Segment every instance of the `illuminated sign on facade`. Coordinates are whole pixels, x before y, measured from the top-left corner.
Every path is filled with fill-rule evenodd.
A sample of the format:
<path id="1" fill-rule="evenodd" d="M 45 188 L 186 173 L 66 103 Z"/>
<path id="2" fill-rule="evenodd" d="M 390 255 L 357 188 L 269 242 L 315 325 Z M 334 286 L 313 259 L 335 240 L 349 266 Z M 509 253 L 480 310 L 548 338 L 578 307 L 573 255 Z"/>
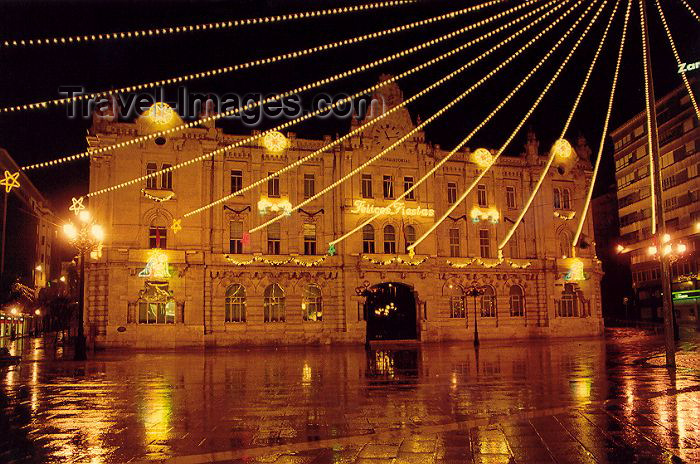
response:
<path id="1" fill-rule="evenodd" d="M 405 202 L 398 202 L 392 206 L 376 206 L 371 202 L 364 200 L 355 200 L 353 209 L 349 210 L 351 214 L 372 214 L 414 217 L 435 217 L 435 209 L 423 208 L 419 205 L 414 208 L 406 207 Z"/>
<path id="2" fill-rule="evenodd" d="M 153 249 L 150 253 L 146 266 L 138 275 L 139 277 L 148 278 L 167 278 L 172 277 L 169 270 L 168 255 L 159 249 Z"/>
<path id="3" fill-rule="evenodd" d="M 672 293 L 673 300 L 676 301 L 691 300 L 700 299 L 700 290 L 690 290 L 686 291 L 677 291 Z"/>

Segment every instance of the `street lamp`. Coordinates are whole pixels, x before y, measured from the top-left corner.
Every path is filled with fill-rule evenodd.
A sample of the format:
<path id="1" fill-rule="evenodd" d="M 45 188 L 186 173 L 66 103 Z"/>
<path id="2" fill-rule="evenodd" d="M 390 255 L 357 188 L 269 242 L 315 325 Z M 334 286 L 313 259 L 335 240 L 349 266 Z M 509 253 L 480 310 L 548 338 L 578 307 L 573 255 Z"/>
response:
<path id="1" fill-rule="evenodd" d="M 84 286 L 85 256 L 101 245 L 105 237 L 105 233 L 103 228 L 93 220 L 92 216 L 88 210 L 83 209 L 75 212 L 79 220 L 77 225 L 69 221 L 63 227 L 63 231 L 70 244 L 78 250 L 80 259 L 79 292 L 78 333 L 75 344 L 75 349 L 74 360 L 86 360 L 86 342 L 84 332 Z"/>
<path id="2" fill-rule="evenodd" d="M 664 305 L 669 303 L 670 307 L 670 316 L 664 313 L 664 318 L 671 321 L 672 336 L 675 341 L 679 339 L 678 327 L 671 298 L 672 275 L 670 271 L 672 264 L 683 257 L 687 250 L 686 244 L 679 242 L 673 242 L 669 233 L 662 233 L 660 243 L 656 242 L 648 247 L 647 255 L 661 262 L 662 271 L 660 276 L 662 280 L 662 300 Z M 664 265 L 668 267 L 669 271 L 664 273 Z M 673 365 L 675 364 L 675 355 Z M 670 303 L 666 302 L 671 299 Z"/>
<path id="3" fill-rule="evenodd" d="M 473 342 L 475 347 L 479 346 L 478 330 L 477 303 L 477 297 L 478 297 L 484 294 L 484 290 L 481 288 L 476 286 L 472 286 L 466 290 L 465 295 L 473 297 L 474 305 L 474 340 Z"/>

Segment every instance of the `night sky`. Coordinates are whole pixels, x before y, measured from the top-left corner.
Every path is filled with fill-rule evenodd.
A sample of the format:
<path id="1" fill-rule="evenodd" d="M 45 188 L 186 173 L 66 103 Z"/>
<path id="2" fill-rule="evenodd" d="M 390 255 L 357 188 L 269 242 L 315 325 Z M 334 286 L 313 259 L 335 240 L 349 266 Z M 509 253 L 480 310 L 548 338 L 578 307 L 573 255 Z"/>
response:
<path id="1" fill-rule="evenodd" d="M 309 47 L 430 17 L 479 2 L 424 1 L 419 4 L 335 17 L 141 39 L 64 46 L 0 49 L 0 105 L 5 106 L 57 98 L 59 86 L 82 85 L 90 92 L 181 75 Z M 108 32 L 244 18 L 354 4 L 360 2 L 279 0 L 275 1 L 29 1 L 4 1 L 0 6 L 0 38 L 27 38 Z M 483 17 L 518 4 L 514 1 L 432 25 L 302 58 L 186 83 L 190 92 L 209 93 L 279 92 L 363 64 L 457 29 Z M 91 120 L 68 120 L 65 108 L 0 116 L 0 142 L 21 165 L 75 153 L 86 149 L 85 134 Z M 576 12 L 497 76 L 426 129 L 428 140 L 448 149 L 458 142 L 500 102 L 578 16 Z M 541 152 L 546 150 L 559 134 L 594 53 L 613 4 L 610 0 L 605 10 L 556 85 L 527 124 L 539 134 Z M 605 113 L 626 3 L 622 1 L 605 48 L 568 136 L 573 142 L 581 132 L 596 152 Z M 504 110 L 468 144 L 498 148 L 523 116 L 582 30 L 581 24 L 559 51 Z M 639 16 L 635 0 L 611 129 L 643 109 Z M 495 28 L 490 24 L 403 59 L 339 81 L 321 90 L 331 93 L 352 93 L 376 83 L 380 72 L 398 73 Z M 408 107 L 424 120 L 507 57 L 533 35 L 529 32 L 454 80 Z M 69 198 L 87 191 L 88 164 L 85 159 L 62 167 L 31 172 L 31 178 L 52 200 L 58 213 L 65 214 Z M 654 5 L 650 2 L 652 49 L 657 97 L 682 83 Z M 683 61 L 700 61 L 700 37 L 697 23 L 679 1 L 662 2 Z M 492 38 L 399 82 L 406 98 L 415 93 L 496 43 Z M 309 122 L 290 129 L 303 137 L 319 137 L 325 134 L 347 133 L 348 119 Z M 608 145 L 602 186 L 612 183 L 611 150 Z M 521 153 L 525 135 L 525 128 L 506 153 Z M 220 124 L 229 132 L 246 132 L 251 130 L 231 121 Z M 166 98 L 173 101 L 177 91 L 173 86 L 166 91 Z M 534 29 L 539 30 L 552 21 L 552 15 Z M 516 16 L 510 16 L 493 24 L 502 24 Z M 273 127 L 269 121 L 262 128 Z"/>

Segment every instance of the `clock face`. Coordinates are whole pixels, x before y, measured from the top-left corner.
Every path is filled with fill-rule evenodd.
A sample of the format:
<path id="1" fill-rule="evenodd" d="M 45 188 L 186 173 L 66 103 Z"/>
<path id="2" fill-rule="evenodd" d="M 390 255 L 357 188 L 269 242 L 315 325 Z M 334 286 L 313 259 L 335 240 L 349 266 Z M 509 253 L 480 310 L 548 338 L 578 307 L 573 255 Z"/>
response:
<path id="1" fill-rule="evenodd" d="M 399 140 L 404 135 L 400 129 L 394 125 L 389 123 L 380 123 L 375 128 L 373 132 L 373 145 L 383 150 L 387 148 Z"/>

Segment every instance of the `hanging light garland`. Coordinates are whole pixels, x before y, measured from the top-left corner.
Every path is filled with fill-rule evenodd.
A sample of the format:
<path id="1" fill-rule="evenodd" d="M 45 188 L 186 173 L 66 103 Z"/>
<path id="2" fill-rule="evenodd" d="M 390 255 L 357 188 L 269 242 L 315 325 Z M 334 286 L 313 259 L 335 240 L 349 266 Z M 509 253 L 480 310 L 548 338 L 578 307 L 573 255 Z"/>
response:
<path id="1" fill-rule="evenodd" d="M 495 155 L 491 166 L 495 163 L 518 132 L 538 106 L 551 87 L 557 79 L 590 29 L 605 6 L 607 0 L 604 1 L 591 20 L 547 84 L 521 121 Z M 540 61 L 530 72 L 492 112 L 475 130 L 479 129 L 513 96 L 564 42 L 569 35 L 597 2 L 591 2 L 584 12 L 545 55 Z M 484 169 L 448 210 L 418 238 L 410 248 L 414 249 L 421 242 L 441 224 L 468 195 L 489 170 L 490 166 Z M 474 132 L 467 137 L 472 137 Z"/>
<path id="2" fill-rule="evenodd" d="M 472 258 L 462 261 L 457 261 L 448 259 L 446 262 L 449 266 L 459 269 L 463 269 L 471 266 L 475 264 L 488 268 L 494 268 L 497 266 L 505 264 L 515 269 L 526 269 L 533 264 L 529 261 L 521 263 L 508 259 L 504 259 L 501 255 L 500 257 L 494 260 L 486 260 L 479 257 Z"/>
<path id="3" fill-rule="evenodd" d="M 459 16 L 503 1 L 505 0 L 493 0 L 475 6 L 391 28 L 313 47 L 285 53 L 270 57 L 253 60 L 243 63 L 151 82 L 133 85 L 111 90 L 79 95 L 71 97 L 0 108 L 0 113 L 4 113 L 38 109 L 45 109 L 52 106 L 58 106 L 70 103 L 91 100 L 101 97 L 105 97 L 122 93 L 128 93 L 173 84 L 179 84 L 193 80 L 210 77 L 278 62 L 310 55 L 320 52 L 379 38 Z"/>
<path id="4" fill-rule="evenodd" d="M 644 26 L 641 29 L 643 66 L 644 72 L 645 111 L 647 130 L 647 146 L 649 157 L 650 198 L 651 204 L 651 235 L 656 235 L 657 223 L 656 198 L 655 188 L 654 190 L 656 172 L 654 168 L 654 153 L 652 139 L 652 126 L 650 110 L 652 102 L 650 100 L 648 70 L 651 65 L 647 60 L 646 34 Z M 640 10 L 643 8 L 640 2 Z M 640 18 L 642 22 L 644 18 Z"/>
<path id="5" fill-rule="evenodd" d="M 343 79 L 426 48 L 478 27 L 482 26 L 540 0 L 530 0 L 518 6 L 484 19 L 452 32 L 410 48 L 372 62 L 296 88 L 263 100 L 249 103 L 241 108 L 235 108 L 222 113 L 213 115 L 158 131 L 140 136 L 115 144 L 94 149 L 48 161 L 26 166 L 20 169 L 27 170 L 48 167 L 112 151 L 175 133 L 186 129 L 192 128 L 224 118 L 234 116 L 267 104 L 280 101 L 287 97 Z M 254 138 L 259 138 L 273 131 L 278 131 L 283 128 L 306 120 L 376 89 L 414 73 L 434 64 L 529 17 L 558 0 L 550 0 L 545 4 L 506 24 L 499 27 L 487 34 L 412 69 L 393 80 L 386 81 L 357 93 L 350 97 L 342 99 L 328 106 L 279 126 Z M 160 175 L 167 170 L 153 172 L 153 176 Z M 170 167 L 171 171 L 183 165 L 182 163 Z M 203 155 L 198 160 L 207 159 L 208 155 Z M 482 8 L 483 4 L 471 8 Z"/>
<path id="6" fill-rule="evenodd" d="M 306 260 L 295 257 L 279 260 L 270 259 L 259 256 L 255 256 L 248 260 L 241 260 L 234 255 L 225 254 L 225 259 L 230 263 L 237 266 L 246 266 L 258 263 L 274 266 L 279 266 L 289 264 L 293 264 L 305 267 L 313 267 L 321 264 L 329 257 L 325 255 L 311 260 Z"/>
<path id="7" fill-rule="evenodd" d="M 691 14 L 694 18 L 700 22 L 700 15 L 698 15 L 698 13 L 694 11 L 690 4 L 685 0 L 681 0 L 681 2 Z"/>
<path id="8" fill-rule="evenodd" d="M 601 39 L 576 98 L 573 104 L 558 140 L 563 139 L 570 125 L 574 115 L 580 103 L 581 99 L 589 81 L 603 47 L 619 4 L 619 0 L 616 0 L 607 25 L 604 31 Z M 557 155 L 557 151 L 551 150 L 548 160 L 538 180 L 528 198 L 518 217 L 506 234 L 504 238 L 498 245 L 498 249 L 502 250 L 513 235 L 529 209 L 551 166 Z M 605 5 L 605 1 L 598 12 L 598 14 Z M 571 53 L 567 58 L 571 58 Z M 588 27 L 592 26 L 592 22 Z"/>
<path id="9" fill-rule="evenodd" d="M 659 0 L 656 0 L 655 2 L 667 37 L 678 66 L 682 68 L 682 61 L 673 38 L 664 13 Z M 685 72 L 680 74 L 698 119 L 700 119 L 700 110 Z"/>
<path id="10" fill-rule="evenodd" d="M 417 266 L 427 261 L 429 257 L 424 257 L 418 260 L 409 259 L 405 259 L 399 256 L 395 256 L 386 260 L 375 259 L 370 256 L 366 255 L 362 255 L 362 259 L 370 262 L 375 265 L 385 266 L 393 264 L 398 264 L 412 266 Z"/>
<path id="11" fill-rule="evenodd" d="M 316 194 L 296 205 L 292 207 L 292 212 L 295 211 L 325 194 L 344 182 L 403 143 L 420 130 L 441 116 L 447 111 L 492 77 L 511 62 L 519 54 L 513 54 L 503 61 L 496 67 L 481 79 L 428 118 L 388 147 L 333 183 L 326 187 Z M 251 233 L 266 227 L 273 223 L 282 219 L 288 215 L 279 215 L 266 222 L 250 230 Z M 484 54 L 478 56 L 465 65 L 466 66 L 473 64 L 482 58 Z M 413 250 L 416 245 L 411 245 L 408 250 Z M 541 36 L 546 31 L 541 31 L 537 36 Z"/>
<path id="12" fill-rule="evenodd" d="M 53 37 L 30 39 L 6 39 L 0 43 L 0 48 L 31 47 L 36 46 L 78 44 L 96 42 L 114 41 L 128 39 L 165 36 L 183 33 L 203 31 L 232 29 L 244 26 L 267 24 L 313 18 L 318 18 L 405 5 L 416 3 L 416 0 L 391 0 L 336 8 L 253 18 L 222 21 L 189 25 L 183 25 L 118 32 L 89 34 L 60 37 Z"/>
<path id="13" fill-rule="evenodd" d="M 305 119 L 307 119 L 360 96 L 365 95 L 446 58 L 507 28 L 525 19 L 547 5 L 544 5 L 532 11 L 460 46 L 427 62 L 384 81 L 303 117 L 293 120 L 257 135 L 249 137 L 237 143 L 223 147 L 193 160 L 129 181 L 132 184 L 160 174 L 168 170 L 173 169 L 232 150 L 238 146 L 247 144 L 251 141 L 264 136 L 269 132 L 282 130 Z M 299 166 L 347 140 L 387 117 L 451 79 L 466 69 L 469 65 L 464 65 L 421 91 L 365 123 L 359 127 L 327 144 L 310 154 L 290 164 L 268 176 L 260 179 L 236 192 L 184 214 L 184 218 L 192 216 L 227 201 L 234 196 L 248 191 L 294 168 Z M 563 4 L 559 4 L 528 24 L 522 29 L 505 38 L 494 47 L 485 53 L 489 54 L 513 40 L 559 8 Z M 120 187 L 116 186 L 94 192 L 87 195 L 92 197 Z M 574 8 L 564 13 L 568 15 Z"/>
<path id="14" fill-rule="evenodd" d="M 593 195 L 593 191 L 601 162 L 604 146 L 607 136 L 610 118 L 613 106 L 616 89 L 618 81 L 626 37 L 629 17 L 631 8 L 632 0 L 628 0 L 627 10 L 626 10 L 615 69 L 612 82 L 610 95 L 597 155 L 591 180 L 584 203 L 581 216 L 571 245 L 572 251 L 571 257 L 576 257 L 576 244 L 578 243 L 588 212 Z"/>

